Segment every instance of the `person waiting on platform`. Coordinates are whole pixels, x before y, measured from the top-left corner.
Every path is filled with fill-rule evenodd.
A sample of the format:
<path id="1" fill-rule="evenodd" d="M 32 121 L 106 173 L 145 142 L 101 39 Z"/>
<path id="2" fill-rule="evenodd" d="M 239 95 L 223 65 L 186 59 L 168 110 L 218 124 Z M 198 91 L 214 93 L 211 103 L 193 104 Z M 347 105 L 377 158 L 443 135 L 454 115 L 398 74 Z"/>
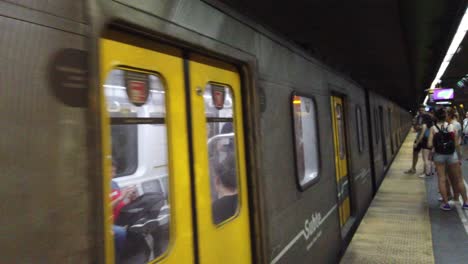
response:
<path id="1" fill-rule="evenodd" d="M 218 224 L 222 222 L 235 215 L 237 210 L 238 198 L 237 187 L 236 168 L 236 164 L 234 155 L 230 154 L 222 161 L 216 164 L 214 169 L 215 177 L 215 187 L 217 194 L 217 198 L 212 204 L 212 212 L 213 220 L 214 224 Z"/>
<path id="2" fill-rule="evenodd" d="M 423 124 L 424 116 L 427 115 L 425 111 L 425 106 L 421 105 L 418 110 L 418 113 L 415 118 L 414 125 L 414 129 L 417 133 L 416 139 L 414 143 L 413 150 L 413 154 L 412 167 L 408 170 L 403 173 L 410 174 L 415 174 L 416 172 L 416 167 L 421 149 L 422 149 L 422 144 L 420 144 L 423 136 L 422 126 Z"/>
<path id="3" fill-rule="evenodd" d="M 456 152 L 456 149 L 459 153 L 458 143 L 458 137 L 452 124 L 446 123 L 446 113 L 444 109 L 438 109 L 435 114 L 437 121 L 431 129 L 428 141 L 428 146 L 431 147 L 433 146 L 435 151 L 433 159 L 436 167 L 438 178 L 439 191 L 442 197 L 442 202 L 440 209 L 447 211 L 452 209 L 448 201 L 448 195 L 446 185 L 447 174 L 446 173 L 446 167 L 447 165 L 449 174 L 453 176 L 453 183 L 454 191 L 462 195 L 463 199 L 463 209 L 468 209 L 468 198 L 464 184 L 460 174 L 460 162 L 458 158 L 461 154 Z"/>
<path id="4" fill-rule="evenodd" d="M 431 162 L 429 159 L 431 152 L 431 148 L 428 147 L 428 140 L 430 132 L 431 127 L 433 126 L 433 122 L 432 118 L 429 114 L 425 114 L 422 119 L 423 121 L 422 120 L 421 130 L 414 144 L 415 149 L 418 145 L 421 149 L 423 162 L 423 173 L 418 177 L 422 178 L 426 178 L 431 176 L 432 174 Z"/>
<path id="5" fill-rule="evenodd" d="M 463 125 L 462 129 L 463 133 L 463 137 L 462 141 L 463 145 L 467 145 L 468 143 L 468 111 L 465 115 L 465 119 L 463 121 Z"/>

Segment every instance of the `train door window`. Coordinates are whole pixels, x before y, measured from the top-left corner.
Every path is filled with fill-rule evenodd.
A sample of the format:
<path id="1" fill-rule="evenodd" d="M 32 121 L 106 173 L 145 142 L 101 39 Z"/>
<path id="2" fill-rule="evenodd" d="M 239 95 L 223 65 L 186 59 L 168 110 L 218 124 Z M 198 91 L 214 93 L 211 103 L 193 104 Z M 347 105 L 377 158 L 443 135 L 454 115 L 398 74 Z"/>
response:
<path id="1" fill-rule="evenodd" d="M 392 127 L 392 113 L 390 107 L 388 110 L 388 134 L 390 138 L 390 143 L 391 153 L 394 154 L 394 143 Z"/>
<path id="2" fill-rule="evenodd" d="M 109 72 L 104 87 L 107 109 L 110 118 L 113 167 L 111 186 L 111 198 L 114 222 L 113 228 L 116 264 L 139 252 L 151 252 L 149 260 L 156 258 L 166 251 L 169 240 L 169 223 L 170 216 L 168 198 L 168 183 L 169 173 L 168 169 L 165 115 L 165 91 L 162 78 L 158 74 L 148 71 L 123 68 L 118 68 Z"/>
<path id="3" fill-rule="evenodd" d="M 238 179 L 236 161 L 236 143 L 235 138 L 233 94 L 230 87 L 223 85 L 209 83 L 204 92 L 205 113 L 207 120 L 207 134 L 208 156 L 212 205 L 212 219 L 214 224 L 218 225 L 233 217 L 237 214 L 239 205 L 237 192 L 238 186 Z"/>
<path id="4" fill-rule="evenodd" d="M 337 104 L 335 110 L 336 118 L 337 122 L 338 142 L 339 152 L 339 156 L 341 160 L 345 158 L 346 153 L 344 152 L 346 151 L 345 146 L 344 126 L 342 104 Z"/>
<path id="5" fill-rule="evenodd" d="M 379 124 L 379 120 L 378 115 L 379 117 L 378 109 L 376 108 L 374 108 L 374 122 L 375 134 L 375 138 L 376 144 L 378 144 L 380 140 Z"/>
<path id="6" fill-rule="evenodd" d="M 315 103 L 313 99 L 304 96 L 292 95 L 292 101 L 293 119 L 294 125 L 295 145 L 296 167 L 298 183 L 302 190 L 314 183 L 318 179 L 319 173 L 318 147 L 317 132 L 317 124 Z"/>
<path id="7" fill-rule="evenodd" d="M 356 113 L 357 127 L 358 145 L 359 152 L 362 152 L 364 148 L 364 137 L 363 124 L 361 108 L 358 104 L 356 107 Z"/>

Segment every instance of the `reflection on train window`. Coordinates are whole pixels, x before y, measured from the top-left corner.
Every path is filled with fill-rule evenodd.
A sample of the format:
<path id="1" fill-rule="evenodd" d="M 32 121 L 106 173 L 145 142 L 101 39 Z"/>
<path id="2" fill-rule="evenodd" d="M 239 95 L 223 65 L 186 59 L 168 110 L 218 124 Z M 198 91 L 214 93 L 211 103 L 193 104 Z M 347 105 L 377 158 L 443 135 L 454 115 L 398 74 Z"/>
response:
<path id="1" fill-rule="evenodd" d="M 118 166 L 116 166 L 116 177 L 120 177 L 129 175 L 134 174 L 138 166 L 138 143 L 137 126 L 115 125 L 111 127 L 112 139 L 112 145 L 114 146 L 112 156 Z"/>
<path id="2" fill-rule="evenodd" d="M 374 108 L 374 122 L 375 132 L 376 144 L 378 144 L 380 139 L 379 124 L 378 116 L 379 112 L 378 114 L 378 109 L 376 108 Z"/>
<path id="3" fill-rule="evenodd" d="M 362 152 L 364 148 L 364 134 L 363 127 L 362 114 L 361 109 L 359 105 L 357 105 L 356 108 L 356 114 L 357 126 L 358 142 L 358 146 L 359 152 Z"/>
<path id="4" fill-rule="evenodd" d="M 345 148 L 344 123 L 343 117 L 342 106 L 341 104 L 337 104 L 335 109 L 337 122 L 338 133 L 339 155 L 339 156 L 342 161 L 345 157 Z"/>
<path id="5" fill-rule="evenodd" d="M 211 196 L 212 202 L 212 217 L 213 223 L 217 225 L 222 223 L 236 215 L 238 211 L 239 202 L 238 193 L 238 184 L 236 156 L 236 147 L 234 117 L 234 101 L 232 91 L 228 86 L 210 83 L 206 87 L 204 94 L 205 111 L 207 126 L 207 138 Z"/>
<path id="6" fill-rule="evenodd" d="M 115 69 L 110 72 L 104 85 L 107 110 L 109 114 L 111 127 L 112 158 L 113 164 L 110 196 L 113 210 L 113 222 L 112 231 L 114 236 L 115 254 L 116 263 L 146 263 L 156 258 L 166 251 L 169 241 L 169 229 L 170 217 L 168 187 L 169 176 L 167 152 L 167 143 L 165 117 L 165 90 L 161 77 L 154 73 L 121 69 Z"/>
<path id="7" fill-rule="evenodd" d="M 315 102 L 310 98 L 295 95 L 292 97 L 293 119 L 294 125 L 295 141 L 296 165 L 298 181 L 302 189 L 313 183 L 319 174 L 318 146 L 317 135 L 317 124 Z"/>

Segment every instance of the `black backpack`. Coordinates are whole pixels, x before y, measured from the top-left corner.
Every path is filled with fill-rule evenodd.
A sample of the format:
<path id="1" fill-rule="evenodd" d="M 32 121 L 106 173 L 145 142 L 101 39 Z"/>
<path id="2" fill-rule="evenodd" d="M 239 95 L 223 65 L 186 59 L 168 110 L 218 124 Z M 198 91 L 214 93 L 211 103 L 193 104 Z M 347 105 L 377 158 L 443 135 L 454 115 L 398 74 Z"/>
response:
<path id="1" fill-rule="evenodd" d="M 435 125 L 439 131 L 434 136 L 434 144 L 435 152 L 439 154 L 453 154 L 455 151 L 455 144 L 454 140 L 452 136 L 447 130 L 447 128 L 440 129 L 436 124 Z"/>

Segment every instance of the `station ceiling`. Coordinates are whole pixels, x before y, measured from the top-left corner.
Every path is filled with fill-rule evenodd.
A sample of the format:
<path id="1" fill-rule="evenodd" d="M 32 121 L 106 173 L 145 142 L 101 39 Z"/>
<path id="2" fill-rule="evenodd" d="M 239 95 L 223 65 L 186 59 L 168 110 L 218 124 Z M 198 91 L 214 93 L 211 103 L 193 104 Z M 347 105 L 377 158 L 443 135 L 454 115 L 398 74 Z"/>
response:
<path id="1" fill-rule="evenodd" d="M 414 108 L 423 101 L 425 95 L 424 90 L 429 87 L 447 50 L 468 3 L 468 0 L 286 0 L 218 0 L 235 9 L 240 13 L 284 36 L 330 66 L 348 75 L 363 86 L 393 100 L 407 109 Z M 467 66 L 467 60 L 460 59 L 460 66 Z"/>

